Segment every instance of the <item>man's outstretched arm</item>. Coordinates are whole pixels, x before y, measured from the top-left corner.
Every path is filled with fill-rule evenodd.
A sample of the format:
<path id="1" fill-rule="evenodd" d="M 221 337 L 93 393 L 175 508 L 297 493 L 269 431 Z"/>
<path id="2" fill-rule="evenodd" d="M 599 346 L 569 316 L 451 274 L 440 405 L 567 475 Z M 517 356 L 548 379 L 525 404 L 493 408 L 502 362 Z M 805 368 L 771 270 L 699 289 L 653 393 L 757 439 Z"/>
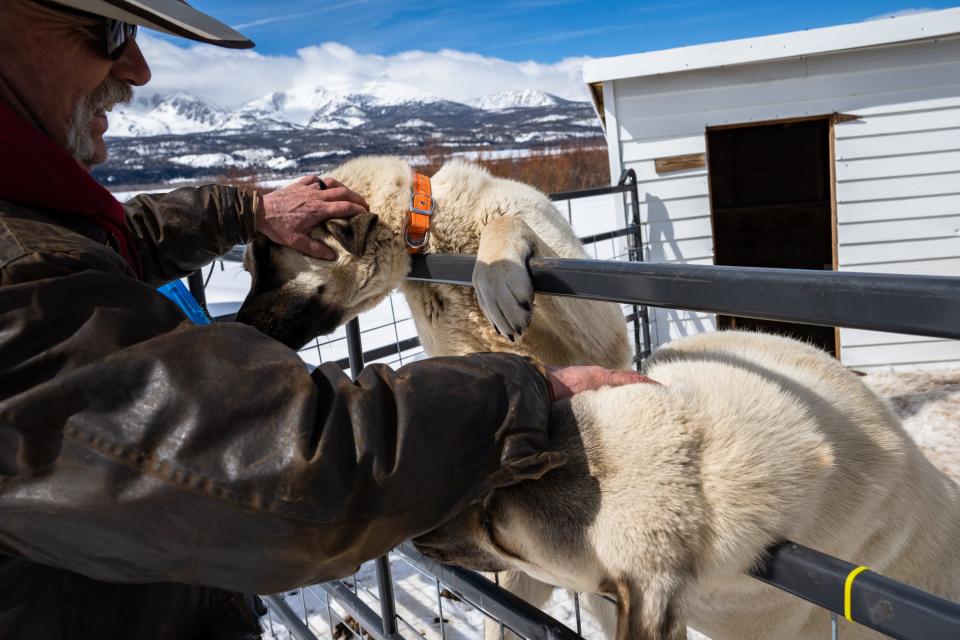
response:
<path id="1" fill-rule="evenodd" d="M 0 343 L 0 547 L 7 553 L 111 582 L 177 581 L 264 593 L 342 575 L 404 539 L 434 527 L 495 486 L 541 473 L 556 461 L 540 454 L 546 443 L 550 385 L 540 368 L 523 358 L 499 354 L 431 360 L 393 371 L 379 366 L 366 369 L 355 384 L 330 366 L 309 374 L 294 352 L 243 324 L 192 326 L 174 305 L 147 286 L 117 272 L 109 249 L 96 247 L 110 260 L 28 251 L 2 268 L 0 325 L 7 327 Z"/>
<path id="2" fill-rule="evenodd" d="M 276 243 L 287 245 L 319 259 L 331 259 L 336 256 L 331 249 L 309 235 L 312 228 L 330 218 L 351 216 L 366 210 L 366 204 L 361 196 L 329 178 L 322 182 L 314 176 L 308 176 L 263 196 L 256 189 L 212 185 L 184 188 L 161 194 L 142 194 L 125 203 L 126 214 L 142 264 L 145 281 L 155 286 L 186 276 L 227 252 L 232 246 L 249 243 L 257 232 L 263 233 Z"/>

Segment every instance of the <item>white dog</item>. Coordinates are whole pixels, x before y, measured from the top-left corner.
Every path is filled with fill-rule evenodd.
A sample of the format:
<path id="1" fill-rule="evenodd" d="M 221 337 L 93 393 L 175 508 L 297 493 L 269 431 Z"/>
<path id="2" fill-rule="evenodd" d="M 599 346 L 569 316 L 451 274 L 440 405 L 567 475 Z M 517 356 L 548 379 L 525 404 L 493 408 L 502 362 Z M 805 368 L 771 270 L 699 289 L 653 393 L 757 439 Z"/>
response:
<path id="1" fill-rule="evenodd" d="M 821 609 L 747 576 L 772 543 L 788 539 L 847 560 L 948 599 L 960 600 L 960 488 L 925 458 L 889 409 L 853 374 L 824 352 L 793 340 L 762 334 L 723 332 L 685 338 L 661 348 L 647 366 L 647 374 L 659 384 L 642 384 L 587 392 L 554 409 L 551 445 L 571 461 L 537 480 L 502 489 L 442 527 L 414 541 L 425 555 L 484 571 L 520 570 L 545 582 L 582 592 L 607 594 L 618 600 L 618 640 L 681 640 L 688 624 L 716 640 L 779 639 L 821 639 L 829 637 L 829 616 Z M 841 638 L 880 638 L 880 634 L 842 621 Z"/>

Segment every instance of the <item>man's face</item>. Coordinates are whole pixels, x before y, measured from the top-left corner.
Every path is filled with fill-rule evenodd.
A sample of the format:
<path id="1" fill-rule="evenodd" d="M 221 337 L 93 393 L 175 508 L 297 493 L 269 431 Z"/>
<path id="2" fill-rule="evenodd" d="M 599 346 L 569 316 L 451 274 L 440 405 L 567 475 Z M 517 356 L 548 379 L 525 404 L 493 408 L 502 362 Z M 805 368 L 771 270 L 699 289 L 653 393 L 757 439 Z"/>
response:
<path id="1" fill-rule="evenodd" d="M 0 82 L 6 83 L 4 99 L 27 113 L 50 137 L 63 146 L 83 165 L 89 168 L 106 160 L 107 152 L 103 136 L 108 127 L 107 113 L 115 104 L 132 99 L 132 86 L 144 85 L 150 79 L 150 71 L 135 41 L 129 42 L 122 57 L 112 62 L 105 53 L 104 20 L 65 12 L 27 0 L 7 0 L 0 3 Z"/>

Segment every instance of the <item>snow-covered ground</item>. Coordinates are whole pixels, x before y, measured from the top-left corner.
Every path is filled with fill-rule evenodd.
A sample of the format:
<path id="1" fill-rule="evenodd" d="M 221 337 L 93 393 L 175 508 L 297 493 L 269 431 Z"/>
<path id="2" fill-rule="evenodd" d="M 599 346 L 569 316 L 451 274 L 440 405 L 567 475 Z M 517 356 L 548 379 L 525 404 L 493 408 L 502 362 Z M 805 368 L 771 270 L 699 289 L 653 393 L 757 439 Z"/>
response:
<path id="1" fill-rule="evenodd" d="M 960 368 L 946 369 L 931 369 L 903 370 L 871 373 L 863 379 L 877 394 L 889 401 L 910 435 L 933 464 L 960 483 Z"/>

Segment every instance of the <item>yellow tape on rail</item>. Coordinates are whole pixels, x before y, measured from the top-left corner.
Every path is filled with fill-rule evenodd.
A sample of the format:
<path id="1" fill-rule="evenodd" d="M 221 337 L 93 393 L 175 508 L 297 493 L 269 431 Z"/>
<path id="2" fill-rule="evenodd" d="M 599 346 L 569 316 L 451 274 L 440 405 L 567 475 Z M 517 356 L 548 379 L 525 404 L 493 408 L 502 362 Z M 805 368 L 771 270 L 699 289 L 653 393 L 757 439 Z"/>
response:
<path id="1" fill-rule="evenodd" d="M 859 574 L 865 571 L 869 571 L 869 568 L 865 566 L 858 566 L 849 573 L 845 581 L 844 594 L 844 615 L 847 620 L 851 622 L 854 622 L 851 615 L 851 598 L 853 582 Z"/>

